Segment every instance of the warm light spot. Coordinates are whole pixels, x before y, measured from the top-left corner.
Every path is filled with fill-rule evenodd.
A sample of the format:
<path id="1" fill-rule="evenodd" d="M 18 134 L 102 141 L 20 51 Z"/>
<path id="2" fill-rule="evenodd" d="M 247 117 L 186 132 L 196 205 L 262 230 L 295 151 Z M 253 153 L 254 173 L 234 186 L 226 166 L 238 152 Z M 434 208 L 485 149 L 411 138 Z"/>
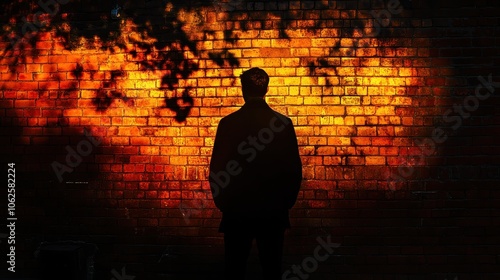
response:
<path id="1" fill-rule="evenodd" d="M 280 38 L 279 30 L 258 28 L 260 23 L 254 22 L 253 28 L 240 29 L 244 22 L 225 22 L 226 13 L 215 14 L 208 10 L 180 9 L 176 16 L 187 38 L 180 40 L 163 42 L 151 35 L 153 22 L 146 22 L 143 29 L 127 18 L 118 24 L 121 31 L 113 45 L 104 42 L 97 36 L 75 40 L 79 47 L 69 51 L 59 42 L 40 41 L 37 45 L 41 50 L 51 52 L 44 62 L 35 63 L 41 57 L 27 54 L 27 67 L 21 71 L 23 81 L 7 81 L 2 85 L 5 91 L 40 91 L 40 96 L 23 100 L 59 104 L 42 109 L 55 118 L 59 118 L 70 127 L 90 127 L 93 134 L 103 139 L 103 145 L 122 151 L 139 164 L 163 165 L 162 172 L 169 180 L 206 182 L 207 168 L 217 124 L 221 117 L 237 110 L 243 103 L 238 76 L 249 67 L 262 67 L 272 77 L 267 100 L 272 107 L 290 117 L 295 125 L 304 163 L 304 179 L 318 181 L 331 180 L 329 173 L 334 166 L 376 166 L 383 167 L 394 165 L 396 154 L 384 153 L 385 149 L 412 146 L 411 141 L 398 141 L 405 138 L 404 130 L 415 124 L 410 110 L 414 105 L 414 90 L 423 85 L 430 72 L 426 60 L 414 56 L 413 49 L 393 46 L 376 38 L 364 38 L 358 30 L 348 37 L 341 38 L 337 29 L 324 27 L 319 34 L 313 34 L 303 29 L 286 30 L 288 38 Z M 106 170 L 123 170 L 120 162 L 110 161 Z M 13 64 L 15 56 L 1 58 L 2 64 Z M 307 26 L 307 20 L 298 20 L 296 26 Z M 172 4 L 166 4 L 165 11 L 172 12 Z M 230 39 L 225 28 L 233 28 Z M 128 171 L 132 181 L 138 178 Z M 69 30 L 70 26 L 62 24 L 63 30 Z M 50 32 L 40 36 L 55 37 Z M 320 165 L 325 171 L 315 172 Z M 61 104 L 56 100 L 69 100 Z"/>

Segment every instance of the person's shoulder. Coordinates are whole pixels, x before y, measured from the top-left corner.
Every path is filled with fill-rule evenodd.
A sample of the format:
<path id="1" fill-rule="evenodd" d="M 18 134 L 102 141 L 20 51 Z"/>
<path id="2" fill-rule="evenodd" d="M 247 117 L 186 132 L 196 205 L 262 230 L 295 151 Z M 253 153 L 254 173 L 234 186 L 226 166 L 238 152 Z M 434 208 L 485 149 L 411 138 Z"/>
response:
<path id="1" fill-rule="evenodd" d="M 272 108 L 272 113 L 274 114 L 276 118 L 286 125 L 292 125 L 292 120 L 287 116 L 273 109 Z"/>
<path id="2" fill-rule="evenodd" d="M 222 125 L 231 123 L 239 119 L 241 114 L 241 108 L 225 116 L 219 121 L 219 125 L 223 124 Z"/>
<path id="3" fill-rule="evenodd" d="M 280 118 L 286 119 L 290 119 L 289 117 L 273 109 L 272 108 L 272 112 L 277 116 Z"/>

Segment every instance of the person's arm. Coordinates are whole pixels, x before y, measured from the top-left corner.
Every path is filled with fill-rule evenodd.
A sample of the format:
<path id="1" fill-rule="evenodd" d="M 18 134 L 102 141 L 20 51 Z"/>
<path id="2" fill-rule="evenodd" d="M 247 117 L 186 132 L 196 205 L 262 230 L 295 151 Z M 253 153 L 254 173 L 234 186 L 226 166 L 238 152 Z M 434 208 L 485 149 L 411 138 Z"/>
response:
<path id="1" fill-rule="evenodd" d="M 286 138 L 288 143 L 287 145 L 288 163 L 287 170 L 288 170 L 285 184 L 286 188 L 285 200 L 286 206 L 290 209 L 293 207 L 296 201 L 301 184 L 302 180 L 302 165 L 300 157 L 298 148 L 298 144 L 296 134 L 293 125 L 289 119 L 290 123 L 285 126 L 285 130 L 287 134 Z"/>
<path id="2" fill-rule="evenodd" d="M 228 157 L 227 153 L 226 136 L 225 137 L 226 131 L 224 124 L 224 120 L 222 119 L 219 124 L 217 130 L 214 142 L 214 145 L 209 168 L 209 181 L 214 202 L 217 208 L 223 211 L 224 207 L 222 191 L 222 186 L 220 186 L 220 177 L 217 175 L 224 171 Z"/>

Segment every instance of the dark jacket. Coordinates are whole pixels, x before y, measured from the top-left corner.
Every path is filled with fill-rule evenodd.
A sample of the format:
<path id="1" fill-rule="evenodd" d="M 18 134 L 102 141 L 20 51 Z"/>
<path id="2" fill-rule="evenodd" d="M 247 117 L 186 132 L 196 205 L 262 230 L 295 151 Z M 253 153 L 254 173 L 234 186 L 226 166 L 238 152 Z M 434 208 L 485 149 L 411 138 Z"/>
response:
<path id="1" fill-rule="evenodd" d="M 293 125 L 289 118 L 271 109 L 263 99 L 248 100 L 239 110 L 225 117 L 220 121 L 217 131 L 210 166 L 209 180 L 215 204 L 223 213 L 220 230 L 224 231 L 231 228 L 266 226 L 290 227 L 288 211 L 295 203 L 302 179 L 302 166 L 298 150 L 297 140 Z"/>

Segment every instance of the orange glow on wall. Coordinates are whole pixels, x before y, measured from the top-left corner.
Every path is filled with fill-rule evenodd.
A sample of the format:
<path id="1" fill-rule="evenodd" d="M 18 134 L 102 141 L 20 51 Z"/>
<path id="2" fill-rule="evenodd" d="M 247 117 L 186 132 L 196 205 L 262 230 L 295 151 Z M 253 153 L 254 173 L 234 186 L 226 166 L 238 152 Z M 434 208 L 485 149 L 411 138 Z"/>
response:
<path id="1" fill-rule="evenodd" d="M 208 192 L 207 171 L 216 126 L 220 118 L 238 109 L 243 104 L 237 76 L 249 67 L 261 67 L 272 77 L 267 99 L 273 108 L 291 117 L 296 127 L 304 168 L 304 188 L 356 188 L 387 189 L 387 172 L 391 166 L 397 166 L 402 152 L 413 146 L 409 131 L 418 123 L 415 106 L 421 98 L 431 94 L 432 87 L 427 49 L 404 44 L 406 39 L 365 38 L 361 33 L 343 38 L 338 28 L 323 27 L 314 34 L 304 28 L 286 29 L 287 38 L 281 38 L 279 29 L 243 28 L 243 24 L 259 26 L 258 21 L 235 20 L 229 21 L 227 13 L 202 10 L 181 10 L 176 15 L 191 45 L 176 40 L 157 48 L 157 39 L 149 35 L 148 24 L 141 29 L 131 20 L 121 20 L 119 37 L 115 38 L 115 45 L 105 45 L 97 38 L 78 38 L 76 47 L 69 49 L 57 39 L 55 32 L 41 32 L 34 48 L 23 42 L 1 59 L 2 70 L 1 77 L 4 102 L 10 102 L 5 111 L 21 121 L 21 145 L 49 145 L 54 140 L 71 138 L 74 132 L 81 135 L 83 128 L 89 128 L 91 133 L 103 141 L 89 166 L 104 178 L 113 178 L 108 183 L 111 190 L 138 184 L 140 189 L 149 190 L 136 198 L 151 195 L 161 200 L 164 207 L 176 207 L 175 201 L 183 196 L 193 197 L 193 190 Z M 307 26 L 311 20 L 297 20 L 296 27 Z M 228 29 L 232 29 L 232 41 L 224 37 Z M 57 158 L 61 161 L 66 152 L 59 149 Z M 24 61 L 19 61 L 19 52 L 23 52 Z M 180 185 L 188 188 L 181 193 Z M 371 166 L 379 170 L 373 174 Z M 165 190 L 178 189 L 178 193 Z"/>
<path id="2" fill-rule="evenodd" d="M 111 279 L 126 274 L 137 279 L 220 279 L 223 269 L 223 235 L 218 232 L 221 213 L 214 205 L 208 179 L 208 168 L 219 120 L 244 105 L 238 75 L 252 67 L 262 67 L 271 77 L 267 101 L 271 107 L 291 118 L 296 131 L 303 168 L 303 179 L 297 201 L 290 211 L 291 229 L 286 232 L 284 254 L 284 278 L 332 279 L 332 275 L 342 279 L 480 279 L 498 275 L 498 226 L 500 160 L 497 136 L 500 132 L 499 20 L 500 1 L 421 1 L 417 0 L 299 1 L 208 0 L 200 1 L 130 0 L 117 1 L 63 0 L 3 1 L 0 23 L 0 155 L 4 168 L 15 166 L 16 239 L 16 267 L 23 278 L 40 279 L 33 254 L 47 241 L 84 241 L 100 247 L 95 262 L 95 279 Z M 321 260 L 316 255 L 318 246 L 326 241 L 330 247 L 321 249 Z M 261 269 L 256 261 L 248 261 L 256 275 Z M 118 3 L 120 16 L 111 12 Z M 45 268 L 54 272 L 53 260 Z M 299 265 L 305 274 L 296 274 Z"/>

